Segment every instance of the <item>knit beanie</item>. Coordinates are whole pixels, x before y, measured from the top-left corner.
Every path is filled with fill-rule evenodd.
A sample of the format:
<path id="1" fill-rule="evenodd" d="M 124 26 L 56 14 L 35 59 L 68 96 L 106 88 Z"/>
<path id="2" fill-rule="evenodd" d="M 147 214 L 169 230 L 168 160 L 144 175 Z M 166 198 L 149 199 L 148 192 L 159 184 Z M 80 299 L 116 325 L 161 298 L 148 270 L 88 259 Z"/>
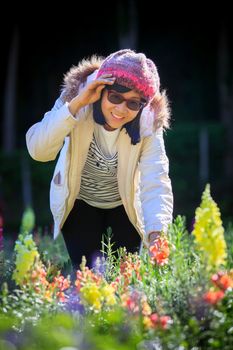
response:
<path id="1" fill-rule="evenodd" d="M 130 49 L 123 49 L 109 55 L 102 63 L 99 69 L 97 75 L 97 79 L 100 75 L 107 74 L 112 74 L 112 76 L 116 78 L 116 83 L 124 86 L 130 89 L 134 89 L 139 92 L 142 97 L 149 103 L 154 97 L 157 92 L 159 91 L 160 83 L 158 72 L 156 67 L 152 60 L 148 59 L 143 53 L 137 53 Z"/>

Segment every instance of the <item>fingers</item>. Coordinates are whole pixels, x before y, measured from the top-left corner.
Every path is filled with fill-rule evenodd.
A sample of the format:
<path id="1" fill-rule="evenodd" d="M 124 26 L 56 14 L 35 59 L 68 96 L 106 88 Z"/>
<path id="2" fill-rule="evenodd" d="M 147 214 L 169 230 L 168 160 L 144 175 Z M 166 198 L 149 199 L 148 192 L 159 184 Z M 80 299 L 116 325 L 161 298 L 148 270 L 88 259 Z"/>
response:
<path id="1" fill-rule="evenodd" d="M 100 75 L 97 79 L 108 78 L 113 78 L 112 74 L 110 73 L 108 74 L 104 74 Z"/>
<path id="2" fill-rule="evenodd" d="M 99 77 L 95 80 L 92 82 L 96 84 L 95 85 L 103 84 L 106 85 L 106 84 L 110 85 L 114 83 L 116 79 L 115 77 L 112 77 L 112 74 L 105 74 Z"/>
<path id="3" fill-rule="evenodd" d="M 99 85 L 96 89 L 96 93 L 99 93 L 104 89 L 105 85 Z"/>

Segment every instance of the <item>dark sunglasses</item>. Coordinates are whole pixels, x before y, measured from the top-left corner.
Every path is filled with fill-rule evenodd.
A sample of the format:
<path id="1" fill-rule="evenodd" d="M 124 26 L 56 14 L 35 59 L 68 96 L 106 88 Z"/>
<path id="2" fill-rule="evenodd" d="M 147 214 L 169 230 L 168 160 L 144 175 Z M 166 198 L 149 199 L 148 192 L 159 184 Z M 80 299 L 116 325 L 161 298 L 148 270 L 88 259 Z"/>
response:
<path id="1" fill-rule="evenodd" d="M 145 103 L 141 101 L 130 99 L 126 99 L 121 95 L 113 91 L 109 91 L 108 89 L 107 94 L 108 101 L 112 103 L 113 104 L 120 104 L 125 101 L 126 103 L 127 108 L 133 111 L 138 111 L 142 108 L 143 108 L 146 103 Z"/>

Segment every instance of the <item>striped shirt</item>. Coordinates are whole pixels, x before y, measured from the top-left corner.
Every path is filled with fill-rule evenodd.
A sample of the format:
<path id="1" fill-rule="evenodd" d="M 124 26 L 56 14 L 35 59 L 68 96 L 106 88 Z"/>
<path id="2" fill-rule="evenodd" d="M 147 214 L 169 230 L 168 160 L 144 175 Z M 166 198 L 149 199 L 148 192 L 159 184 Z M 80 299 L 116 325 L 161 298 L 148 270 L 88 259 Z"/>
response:
<path id="1" fill-rule="evenodd" d="M 122 204 L 118 189 L 117 172 L 117 166 L 118 156 L 115 145 L 119 132 L 109 132 L 104 130 L 103 126 L 96 126 L 92 141 L 89 148 L 88 154 L 81 178 L 81 185 L 78 198 L 83 200 L 92 206 L 104 209 L 117 207 Z M 110 149 L 105 147 L 101 149 L 100 142 L 104 139 L 105 146 L 108 142 L 108 138 L 110 138 Z"/>

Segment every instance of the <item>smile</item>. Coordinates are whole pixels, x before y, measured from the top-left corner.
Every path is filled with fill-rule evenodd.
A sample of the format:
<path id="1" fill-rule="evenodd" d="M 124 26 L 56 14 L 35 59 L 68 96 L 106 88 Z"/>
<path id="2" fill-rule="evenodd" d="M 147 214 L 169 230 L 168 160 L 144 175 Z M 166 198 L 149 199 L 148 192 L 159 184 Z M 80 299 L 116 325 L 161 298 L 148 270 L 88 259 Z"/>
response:
<path id="1" fill-rule="evenodd" d="M 121 117 L 114 114 L 112 114 L 112 117 L 115 119 L 120 120 L 125 118 L 123 117 Z"/>

